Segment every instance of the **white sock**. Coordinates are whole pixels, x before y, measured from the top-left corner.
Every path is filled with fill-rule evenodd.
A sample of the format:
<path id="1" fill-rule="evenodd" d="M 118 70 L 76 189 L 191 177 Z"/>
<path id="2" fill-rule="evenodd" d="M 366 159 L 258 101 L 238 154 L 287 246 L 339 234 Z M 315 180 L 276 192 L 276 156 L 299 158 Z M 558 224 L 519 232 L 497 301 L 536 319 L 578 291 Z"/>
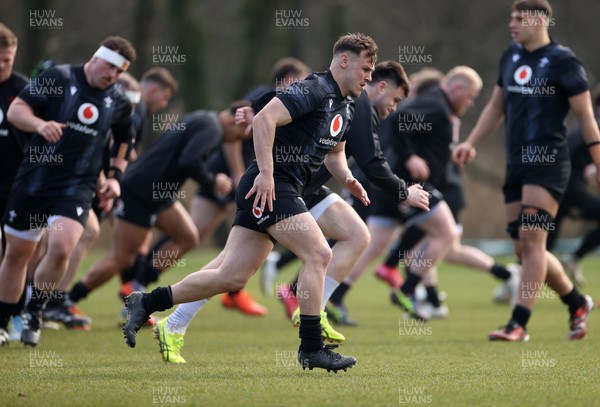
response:
<path id="1" fill-rule="evenodd" d="M 340 284 L 340 283 L 328 275 L 325 276 L 324 285 L 323 297 L 322 301 L 321 310 L 324 310 L 326 305 L 329 300 L 329 299 L 333 293 Z"/>
<path id="2" fill-rule="evenodd" d="M 187 328 L 195 316 L 200 310 L 205 305 L 208 303 L 208 299 L 205 299 L 188 303 L 183 303 L 177 306 L 176 310 L 167 317 L 166 327 L 169 332 L 177 334 L 185 334 Z"/>

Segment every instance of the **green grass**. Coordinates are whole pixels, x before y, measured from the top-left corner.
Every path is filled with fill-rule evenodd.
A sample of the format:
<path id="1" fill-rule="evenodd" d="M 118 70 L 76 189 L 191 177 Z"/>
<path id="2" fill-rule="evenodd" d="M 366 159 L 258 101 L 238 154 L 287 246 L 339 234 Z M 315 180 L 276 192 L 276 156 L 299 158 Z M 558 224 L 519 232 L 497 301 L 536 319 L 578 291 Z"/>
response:
<path id="1" fill-rule="evenodd" d="M 188 330 L 183 354 L 188 364 L 175 366 L 163 363 L 156 344 L 148 330 L 140 331 L 136 349 L 126 347 L 116 321 L 121 306 L 116 297 L 117 286 L 114 280 L 79 305 L 93 318 L 93 332 L 43 330 L 41 344 L 36 348 L 25 348 L 18 342 L 1 349 L 0 406 L 63 406 L 72 405 L 141 406 L 167 404 L 202 406 L 396 406 L 422 404 L 438 406 L 600 406 L 599 365 L 600 318 L 593 314 L 590 319 L 591 329 L 586 340 L 574 342 L 566 340 L 568 312 L 557 297 L 539 300 L 528 328 L 532 340 L 528 343 L 489 343 L 486 338 L 488 332 L 506 322 L 510 312 L 509 307 L 492 304 L 490 296 L 497 282 L 483 274 L 444 265 L 440 269 L 441 286 L 448 294 L 449 318 L 420 327 L 404 325 L 400 310 L 389 305 L 387 290 L 368 272 L 347 298 L 352 317 L 359 321 L 360 327 L 339 329 L 348 337 L 340 351 L 358 358 L 358 364 L 348 371 L 335 374 L 319 370 L 303 371 L 294 359 L 299 341 L 297 331 L 285 318 L 282 308 L 273 298 L 265 299 L 259 294 L 257 277 L 250 281 L 249 290 L 271 310 L 266 318 L 250 318 L 222 308 L 218 300 L 211 301 Z M 186 258 L 187 267 L 169 271 L 162 283 L 174 283 L 209 259 L 210 253 L 195 252 Z M 584 262 L 588 284 L 585 291 L 600 297 L 600 259 L 594 258 Z M 96 253 L 84 264 L 84 271 L 91 261 L 99 257 Z M 281 279 L 292 278 L 293 266 Z"/>

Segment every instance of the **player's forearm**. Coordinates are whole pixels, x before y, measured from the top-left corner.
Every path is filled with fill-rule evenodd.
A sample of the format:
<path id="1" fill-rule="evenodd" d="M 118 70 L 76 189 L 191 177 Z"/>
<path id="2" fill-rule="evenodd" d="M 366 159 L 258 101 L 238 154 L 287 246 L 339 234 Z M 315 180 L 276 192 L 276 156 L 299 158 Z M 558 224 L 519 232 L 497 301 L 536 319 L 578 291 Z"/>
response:
<path id="1" fill-rule="evenodd" d="M 592 114 L 582 117 L 580 121 L 584 140 L 588 146 L 588 150 L 593 161 L 596 166 L 600 168 L 600 132 L 597 123 Z"/>
<path id="2" fill-rule="evenodd" d="M 259 113 L 254 119 L 253 124 L 253 140 L 256 158 L 259 169 L 261 173 L 269 174 L 273 174 L 273 158 L 272 153 L 276 127 L 275 123 Z"/>
<path id="3" fill-rule="evenodd" d="M 336 180 L 342 184 L 345 184 L 346 180 L 350 177 L 352 177 L 352 174 L 348 166 L 344 151 L 343 150 L 336 152 L 330 152 L 325 158 L 324 163 L 328 170 Z"/>
<path id="4" fill-rule="evenodd" d="M 18 129 L 24 132 L 32 133 L 36 133 L 38 128 L 46 122 L 35 115 L 30 107 L 23 102 L 19 103 L 16 102 L 11 104 L 7 112 L 7 118 L 10 123 Z"/>

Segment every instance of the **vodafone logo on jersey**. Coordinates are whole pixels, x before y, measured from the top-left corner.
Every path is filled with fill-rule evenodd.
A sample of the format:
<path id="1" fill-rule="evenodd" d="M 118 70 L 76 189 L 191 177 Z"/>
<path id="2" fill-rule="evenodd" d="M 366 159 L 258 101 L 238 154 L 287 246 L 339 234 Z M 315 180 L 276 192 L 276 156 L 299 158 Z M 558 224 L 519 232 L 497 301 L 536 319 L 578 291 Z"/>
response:
<path id="1" fill-rule="evenodd" d="M 260 207 L 254 207 L 252 213 L 253 211 L 253 215 L 258 219 L 261 218 L 263 213 Z"/>
<path id="2" fill-rule="evenodd" d="M 527 65 L 522 65 L 515 70 L 514 77 L 515 82 L 519 85 L 524 85 L 530 81 L 532 74 L 532 68 Z"/>
<path id="3" fill-rule="evenodd" d="M 4 118 L 4 114 L 1 108 L 0 111 L 0 125 L 3 122 Z"/>
<path id="4" fill-rule="evenodd" d="M 332 137 L 336 137 L 341 131 L 343 126 L 343 119 L 340 113 L 334 116 L 334 117 L 330 124 L 330 134 Z"/>
<path id="5" fill-rule="evenodd" d="M 79 108 L 77 113 L 79 121 L 84 124 L 90 125 L 96 122 L 99 116 L 99 112 L 98 108 L 94 105 L 90 103 L 83 103 Z"/>

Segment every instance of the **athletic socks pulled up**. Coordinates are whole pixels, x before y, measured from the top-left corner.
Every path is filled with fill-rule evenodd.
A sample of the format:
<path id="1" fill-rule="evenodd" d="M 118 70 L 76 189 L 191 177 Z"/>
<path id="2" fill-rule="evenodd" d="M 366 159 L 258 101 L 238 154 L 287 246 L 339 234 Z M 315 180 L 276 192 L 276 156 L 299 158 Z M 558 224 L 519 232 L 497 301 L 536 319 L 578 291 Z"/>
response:
<path id="1" fill-rule="evenodd" d="M 148 315 L 158 311 L 163 311 L 172 307 L 173 307 L 173 298 L 171 289 L 171 285 L 166 287 L 159 287 L 155 289 L 150 293 L 147 293 L 142 296 L 141 303 Z"/>
<path id="2" fill-rule="evenodd" d="M 300 349 L 305 352 L 315 352 L 320 350 L 323 346 L 320 319 L 320 315 L 305 315 L 301 314 L 300 319 L 299 336 L 301 340 Z"/>
<path id="3" fill-rule="evenodd" d="M 579 292 L 574 285 L 572 291 L 565 295 L 560 297 L 562 302 L 568 306 L 570 315 L 573 316 L 578 309 L 585 304 L 586 301 L 584 296 Z"/>

